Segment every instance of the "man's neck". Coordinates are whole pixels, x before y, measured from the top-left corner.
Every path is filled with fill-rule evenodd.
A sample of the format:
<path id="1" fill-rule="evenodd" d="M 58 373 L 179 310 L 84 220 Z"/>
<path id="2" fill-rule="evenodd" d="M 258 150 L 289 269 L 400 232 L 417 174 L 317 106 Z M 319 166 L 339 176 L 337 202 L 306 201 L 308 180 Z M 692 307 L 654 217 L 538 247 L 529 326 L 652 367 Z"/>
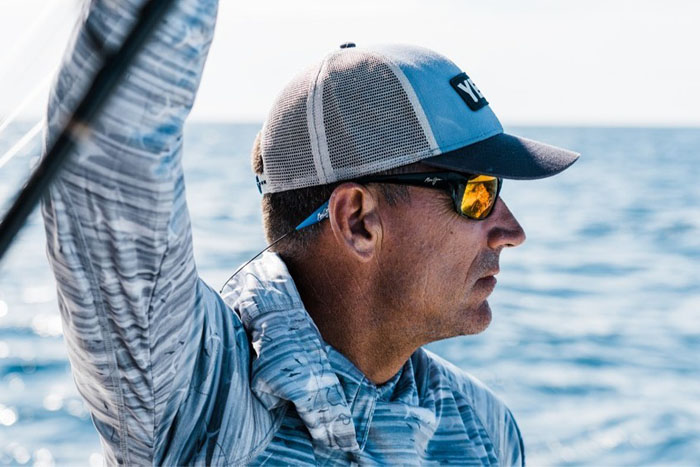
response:
<path id="1" fill-rule="evenodd" d="M 384 383 L 396 374 L 420 344 L 414 343 L 399 323 L 391 322 L 392 313 L 386 311 L 386 300 L 380 300 L 357 279 L 357 275 L 325 261 L 307 261 L 303 263 L 284 258 L 307 311 L 318 328 L 324 340 L 344 355 L 370 380 L 376 384 Z"/>

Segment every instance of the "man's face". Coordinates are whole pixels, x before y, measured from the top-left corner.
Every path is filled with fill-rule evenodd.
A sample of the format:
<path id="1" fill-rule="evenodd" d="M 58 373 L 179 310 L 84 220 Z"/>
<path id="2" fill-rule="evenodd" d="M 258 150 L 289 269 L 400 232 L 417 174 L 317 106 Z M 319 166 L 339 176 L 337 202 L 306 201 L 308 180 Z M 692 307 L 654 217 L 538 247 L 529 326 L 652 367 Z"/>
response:
<path id="1" fill-rule="evenodd" d="M 400 203 L 396 206 L 383 206 L 383 220 L 384 234 L 379 261 L 381 270 L 380 290 L 386 291 L 399 318 L 415 324 L 411 329 L 416 339 L 428 342 L 457 335 L 480 333 L 491 322 L 491 312 L 487 299 L 497 283 L 494 277 L 499 271 L 499 255 L 504 247 L 520 245 L 525 239 L 524 231 L 502 200 L 498 200 L 490 216 L 486 220 L 476 221 L 460 216 L 454 209 L 450 196 L 442 190 L 410 187 L 411 203 Z"/>

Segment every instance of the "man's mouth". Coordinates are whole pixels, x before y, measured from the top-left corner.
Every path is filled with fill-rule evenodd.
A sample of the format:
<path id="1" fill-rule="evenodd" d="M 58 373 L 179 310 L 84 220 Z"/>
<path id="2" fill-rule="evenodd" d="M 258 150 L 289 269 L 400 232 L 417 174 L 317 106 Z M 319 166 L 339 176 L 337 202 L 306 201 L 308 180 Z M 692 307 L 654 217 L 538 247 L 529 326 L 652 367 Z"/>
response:
<path id="1" fill-rule="evenodd" d="M 488 275 L 479 279 L 476 284 L 481 288 L 482 288 L 490 294 L 494 289 L 496 287 L 497 281 L 496 277 L 493 275 Z"/>
<path id="2" fill-rule="evenodd" d="M 497 268 L 486 272 L 481 278 L 477 280 L 477 284 L 485 288 L 489 289 L 489 293 L 494 289 L 497 283 L 496 275 L 501 271 Z"/>
<path id="3" fill-rule="evenodd" d="M 497 265 L 495 268 L 490 270 L 486 271 L 485 272 L 480 279 L 493 278 L 500 272 L 500 269 Z"/>

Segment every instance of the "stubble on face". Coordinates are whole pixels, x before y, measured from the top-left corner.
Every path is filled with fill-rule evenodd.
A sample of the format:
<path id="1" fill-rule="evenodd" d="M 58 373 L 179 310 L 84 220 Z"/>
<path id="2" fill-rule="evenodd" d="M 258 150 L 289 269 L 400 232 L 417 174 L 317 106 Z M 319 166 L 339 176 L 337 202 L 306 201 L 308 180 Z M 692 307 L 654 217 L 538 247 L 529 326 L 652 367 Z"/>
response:
<path id="1" fill-rule="evenodd" d="M 442 309 L 436 310 L 435 314 L 438 325 L 435 329 L 442 339 L 462 335 L 471 335 L 483 332 L 489 325 L 493 317 L 488 298 L 496 286 L 496 279 L 492 276 L 498 272 L 498 253 L 489 250 L 485 250 L 472 257 L 465 255 L 464 269 L 460 271 L 463 275 L 465 281 L 451 293 L 455 296 L 452 300 L 446 299 L 440 302 Z"/>
<path id="2" fill-rule="evenodd" d="M 383 259 L 383 269 L 378 286 L 390 306 L 383 312 L 391 314 L 399 308 L 402 321 L 397 328 L 410 335 L 421 345 L 433 341 L 455 336 L 480 333 L 488 327 L 492 318 L 491 310 L 487 299 L 495 286 L 495 279 L 491 276 L 498 272 L 499 253 L 486 247 L 486 230 L 484 224 L 462 218 L 455 213 L 447 196 L 439 197 L 435 191 L 422 190 L 411 198 L 411 217 L 397 223 L 398 227 L 392 234 L 397 235 L 400 240 L 392 243 Z"/>

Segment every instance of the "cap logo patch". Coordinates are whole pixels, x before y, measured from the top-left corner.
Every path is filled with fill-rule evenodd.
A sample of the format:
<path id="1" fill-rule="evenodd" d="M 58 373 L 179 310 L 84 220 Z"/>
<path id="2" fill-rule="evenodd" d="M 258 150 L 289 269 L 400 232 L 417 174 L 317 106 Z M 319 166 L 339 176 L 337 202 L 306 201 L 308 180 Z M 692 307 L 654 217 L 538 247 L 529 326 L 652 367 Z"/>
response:
<path id="1" fill-rule="evenodd" d="M 452 86 L 469 107 L 471 110 L 476 111 L 488 105 L 488 101 L 483 96 L 481 92 L 469 77 L 464 73 L 462 73 L 449 80 Z"/>

